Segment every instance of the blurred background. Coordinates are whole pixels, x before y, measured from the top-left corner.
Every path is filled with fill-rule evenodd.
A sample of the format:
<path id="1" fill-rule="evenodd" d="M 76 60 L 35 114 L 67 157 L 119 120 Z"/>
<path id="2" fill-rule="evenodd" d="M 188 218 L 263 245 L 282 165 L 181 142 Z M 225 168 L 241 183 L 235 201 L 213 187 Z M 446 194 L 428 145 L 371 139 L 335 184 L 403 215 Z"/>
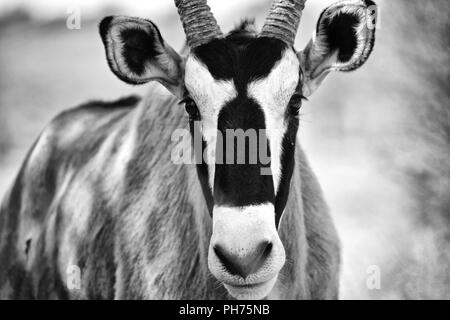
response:
<path id="1" fill-rule="evenodd" d="M 301 125 L 301 141 L 319 178 L 336 223 L 343 245 L 343 262 L 341 282 L 341 299 L 450 299 L 450 182 L 449 29 L 450 2 L 446 0 L 377 0 L 381 13 L 375 49 L 369 61 L 358 71 L 348 74 L 332 74 L 302 108 Z M 111 100 L 130 93 L 145 94 L 145 87 L 132 87 L 120 82 L 109 70 L 96 26 L 102 17 L 111 14 L 125 14 L 149 18 L 158 25 L 164 38 L 177 50 L 183 46 L 183 32 L 172 0 L 148 1 L 92 0 L 0 0 L 0 199 L 11 183 L 28 149 L 46 124 L 61 111 L 92 99 Z M 244 17 L 254 17 L 260 27 L 270 7 L 270 0 L 209 0 L 210 5 L 223 30 L 228 31 Z M 320 13 L 332 0 L 311 0 L 307 2 L 296 43 L 297 49 L 302 49 L 311 36 Z M 68 28 L 67 23 L 78 11 L 81 17 L 79 29 Z M 379 270 L 380 286 L 373 286 L 373 277 Z"/>

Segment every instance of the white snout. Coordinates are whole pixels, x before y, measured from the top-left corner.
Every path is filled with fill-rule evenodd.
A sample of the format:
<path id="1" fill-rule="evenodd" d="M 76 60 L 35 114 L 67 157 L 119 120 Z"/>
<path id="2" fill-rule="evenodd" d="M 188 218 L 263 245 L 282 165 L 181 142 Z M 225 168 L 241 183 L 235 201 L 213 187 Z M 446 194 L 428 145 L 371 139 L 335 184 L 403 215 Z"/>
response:
<path id="1" fill-rule="evenodd" d="M 238 299 L 261 299 L 268 295 L 276 282 L 278 274 L 285 262 L 285 251 L 277 232 L 275 224 L 275 213 L 273 204 L 264 204 L 262 205 L 242 207 L 214 207 L 213 214 L 213 231 L 209 248 L 208 261 L 209 269 L 216 278 L 223 283 L 225 287 L 232 296 Z"/>

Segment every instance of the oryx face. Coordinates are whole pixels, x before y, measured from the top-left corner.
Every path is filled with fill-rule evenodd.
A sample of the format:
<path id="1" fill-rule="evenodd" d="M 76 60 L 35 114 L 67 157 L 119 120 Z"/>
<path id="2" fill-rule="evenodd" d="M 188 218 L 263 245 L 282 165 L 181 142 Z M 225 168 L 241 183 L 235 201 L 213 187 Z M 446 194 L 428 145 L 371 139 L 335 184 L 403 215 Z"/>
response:
<path id="1" fill-rule="evenodd" d="M 185 81 L 188 109 L 194 119 L 199 122 L 200 126 L 191 126 L 192 130 L 201 130 L 204 149 L 202 153 L 206 157 L 198 170 L 204 191 L 212 195 L 210 204 L 213 222 L 213 230 L 209 253 L 209 268 L 234 296 L 256 297 L 269 292 L 285 260 L 285 251 L 276 230 L 286 203 L 294 162 L 295 139 L 298 126 L 298 112 L 301 102 L 301 73 L 299 60 L 293 48 L 276 39 L 257 37 L 242 32 L 222 39 L 215 40 L 194 50 L 187 58 L 185 68 Z"/>
<path id="2" fill-rule="evenodd" d="M 285 252 L 277 231 L 289 196 L 291 178 L 295 171 L 295 146 L 299 122 L 298 114 L 303 96 L 311 95 L 331 70 L 350 71 L 360 67 L 367 59 L 374 45 L 374 16 L 368 13 L 376 8 L 371 0 L 342 1 L 325 9 L 319 19 L 315 35 L 303 51 L 297 52 L 292 48 L 305 0 L 276 0 L 260 34 L 243 26 L 224 37 L 204 0 L 175 0 L 184 28 L 190 50 L 187 57 L 181 57 L 165 42 L 156 26 L 148 20 L 125 17 L 107 17 L 101 22 L 100 29 L 111 69 L 123 81 L 138 84 L 156 79 L 184 102 L 189 116 L 192 137 L 199 135 L 202 141 L 200 153 L 195 150 L 198 175 L 211 216 L 213 226 L 208 255 L 208 265 L 211 272 L 235 298 L 263 298 L 270 293 L 285 262 Z"/>

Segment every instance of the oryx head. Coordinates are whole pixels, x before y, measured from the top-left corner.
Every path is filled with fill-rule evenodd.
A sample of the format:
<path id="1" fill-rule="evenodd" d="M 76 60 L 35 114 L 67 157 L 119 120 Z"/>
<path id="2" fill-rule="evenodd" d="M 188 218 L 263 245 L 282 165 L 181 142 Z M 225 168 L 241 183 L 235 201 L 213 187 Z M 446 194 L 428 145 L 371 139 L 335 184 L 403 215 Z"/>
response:
<path id="1" fill-rule="evenodd" d="M 270 292 L 285 261 L 285 252 L 277 231 L 289 194 L 291 177 L 294 169 L 296 137 L 299 122 L 298 115 L 303 98 L 311 95 L 330 71 L 351 71 L 361 66 L 367 59 L 374 45 L 374 3 L 369 0 L 343 1 L 326 8 L 320 16 L 314 36 L 304 50 L 298 52 L 293 47 L 305 0 L 275 0 L 260 33 L 244 28 L 223 35 L 205 0 L 175 0 L 190 50 L 186 57 L 181 57 L 164 40 L 156 26 L 149 20 L 121 16 L 107 17 L 99 25 L 110 67 L 119 78 L 129 83 L 140 84 L 156 79 L 184 102 L 191 122 L 191 134 L 199 133 L 202 138 L 202 147 L 209 159 L 198 164 L 198 174 L 213 221 L 208 260 L 209 268 L 215 277 L 224 284 L 230 294 L 237 298 L 263 298 Z M 243 134 L 243 144 L 239 139 L 239 133 Z"/>

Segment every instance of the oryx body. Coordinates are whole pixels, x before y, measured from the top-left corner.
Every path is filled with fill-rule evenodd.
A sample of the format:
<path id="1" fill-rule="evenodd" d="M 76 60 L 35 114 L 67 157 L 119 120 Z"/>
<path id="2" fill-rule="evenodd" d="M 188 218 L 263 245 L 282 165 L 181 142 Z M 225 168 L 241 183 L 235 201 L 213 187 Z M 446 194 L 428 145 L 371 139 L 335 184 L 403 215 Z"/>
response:
<path id="1" fill-rule="evenodd" d="M 195 298 L 200 299 L 227 298 L 226 292 L 210 274 L 207 265 L 207 256 L 212 227 L 194 165 L 174 165 L 171 160 L 171 131 L 186 125 L 187 118 L 179 109 L 178 102 L 155 83 L 149 92 L 148 100 L 137 101 L 131 99 L 111 105 L 92 103 L 65 113 L 55 119 L 44 131 L 30 152 L 2 209 L 2 267 L 3 293 L 22 298 L 145 298 L 160 299 Z M 339 249 L 336 235 L 317 182 L 299 147 L 290 200 L 280 226 L 280 233 L 289 259 L 273 297 L 288 298 L 307 298 L 312 295 L 333 297 L 337 292 L 337 273 L 339 262 Z M 81 268 L 81 290 L 68 290 L 67 285 L 74 264 Z M 7 242 L 15 245 L 4 247 Z M 312 274 L 307 277 L 308 268 Z"/>
<path id="2" fill-rule="evenodd" d="M 15 182 L 3 201 L 0 213 L 0 298 L 204 299 L 241 298 L 334 299 L 338 297 L 340 251 L 338 238 L 318 183 L 309 166 L 297 139 L 299 94 L 310 95 L 330 70 L 351 70 L 362 64 L 367 58 L 373 45 L 373 32 L 354 33 L 355 45 L 341 44 L 328 29 L 337 16 L 350 21 L 350 30 L 364 21 L 360 12 L 370 4 L 359 0 L 357 9 L 351 10 L 341 4 L 329 7 L 319 21 L 317 36 L 304 51 L 297 53 L 292 48 L 292 34 L 279 34 L 273 24 L 275 14 L 270 14 L 261 36 L 244 26 L 222 37 L 207 10 L 203 14 L 206 24 L 202 26 L 200 39 L 195 27 L 186 25 L 189 15 L 205 5 L 203 1 L 177 1 L 191 50 L 187 57 L 181 57 L 165 43 L 156 27 L 148 20 L 124 17 L 108 17 L 101 22 L 100 29 L 111 69 L 125 82 L 139 83 L 156 80 L 165 85 L 151 84 L 147 95 L 142 99 L 131 97 L 111 103 L 93 102 L 65 112 L 54 119 L 41 134 L 27 156 Z M 217 164 L 213 161 L 181 165 L 173 162 L 173 132 L 184 127 L 194 136 L 194 121 L 201 122 L 202 151 L 217 149 L 217 133 L 230 129 L 267 129 L 266 143 L 271 155 L 269 164 Z M 189 117 L 179 109 L 179 99 L 184 99 Z M 269 175 L 260 174 L 262 168 L 268 169 Z M 191 3 L 198 4 L 191 13 Z M 333 51 L 325 55 L 325 47 Z"/>

